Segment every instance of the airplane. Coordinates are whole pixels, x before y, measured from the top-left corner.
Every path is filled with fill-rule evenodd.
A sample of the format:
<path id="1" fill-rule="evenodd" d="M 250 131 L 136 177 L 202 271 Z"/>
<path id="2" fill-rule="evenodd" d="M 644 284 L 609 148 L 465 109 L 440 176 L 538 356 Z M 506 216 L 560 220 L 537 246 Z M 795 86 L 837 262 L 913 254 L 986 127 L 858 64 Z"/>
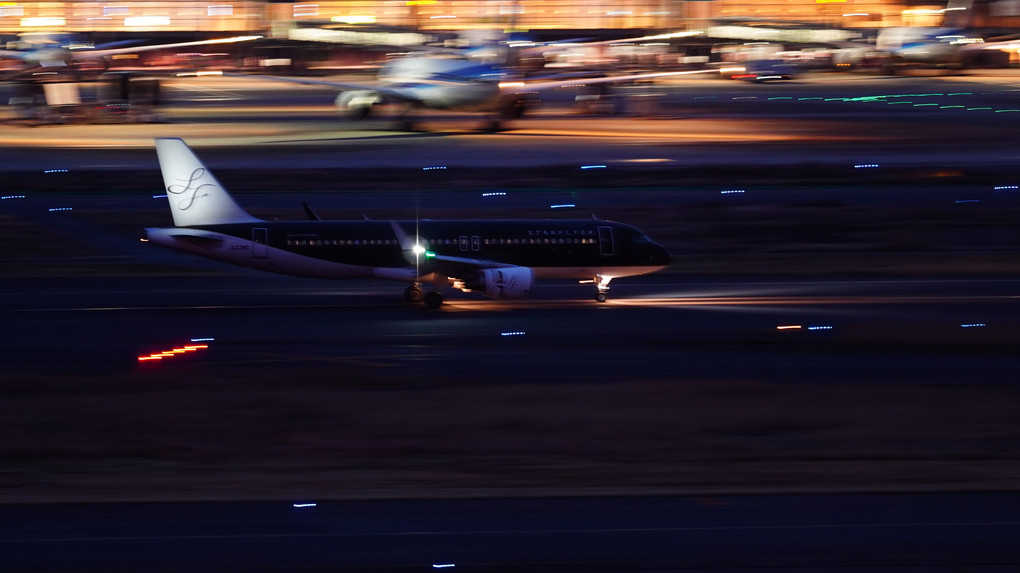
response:
<path id="1" fill-rule="evenodd" d="M 976 50 L 993 49 L 991 44 L 985 43 L 983 39 L 958 28 L 898 27 L 885 29 L 879 32 L 875 44 L 876 51 L 888 53 L 901 62 L 935 65 L 939 64 L 962 63 L 966 53 Z"/>
<path id="2" fill-rule="evenodd" d="M 834 53 L 834 63 L 841 67 L 852 67 L 866 58 L 878 56 L 886 59 L 887 66 L 899 64 L 934 67 L 964 67 L 985 66 L 1004 67 L 1008 62 L 1008 52 L 1017 50 L 1020 45 L 1015 39 L 999 41 L 984 38 L 969 26 L 973 0 L 949 0 L 943 9 L 920 9 L 908 10 L 903 13 L 924 16 L 943 16 L 943 26 L 920 26 L 890 27 L 879 30 L 872 46 L 851 43 L 843 45 L 843 49 Z"/>
<path id="3" fill-rule="evenodd" d="M 1008 64 L 1008 52 L 1016 52 L 1020 46 L 1020 42 L 1014 39 L 998 41 L 985 39 L 963 28 L 925 27 L 896 27 L 881 30 L 877 35 L 874 44 L 846 43 L 833 53 L 833 63 L 838 67 L 851 68 L 876 57 L 887 69 L 894 70 L 894 66 L 905 65 L 938 68 L 1004 67 Z"/>
<path id="4" fill-rule="evenodd" d="M 21 35 L 19 41 L 9 43 L 17 49 L 0 50 L 0 58 L 8 58 L 17 59 L 32 67 L 56 67 L 67 66 L 77 61 L 101 60 L 118 55 L 165 49 L 172 49 L 188 47 L 243 42 L 259 39 L 263 36 L 239 36 L 215 39 L 165 44 L 124 46 L 133 41 L 117 42 L 97 47 L 88 43 L 76 42 L 65 34 L 35 33 Z"/>
<path id="5" fill-rule="evenodd" d="M 349 118 L 359 120 L 369 118 L 375 106 L 388 103 L 403 104 L 397 125 L 403 129 L 411 129 L 414 123 L 413 112 L 419 108 L 490 113 L 489 130 L 499 130 L 505 120 L 516 119 L 540 103 L 537 92 L 550 89 L 620 83 L 676 76 L 711 73 L 718 74 L 718 69 L 643 73 L 615 76 L 580 76 L 575 74 L 525 78 L 517 76 L 500 65 L 479 61 L 466 55 L 438 53 L 400 57 L 386 63 L 380 70 L 375 84 L 343 82 L 310 78 L 270 76 L 249 76 L 268 80 L 334 87 L 341 90 L 334 102 Z"/>
<path id="6" fill-rule="evenodd" d="M 155 146 L 175 227 L 145 229 L 142 241 L 237 265 L 281 274 L 334 279 L 385 279 L 409 283 L 404 294 L 407 302 L 422 302 L 428 308 L 439 308 L 444 300 L 438 289 L 448 285 L 465 292 L 478 291 L 492 299 L 520 299 L 531 295 L 536 279 L 575 279 L 595 285 L 595 301 L 606 302 L 610 282 L 613 278 L 641 275 L 661 270 L 670 262 L 670 253 L 633 226 L 599 219 L 563 220 L 378 220 L 322 221 L 308 209 L 309 221 L 268 221 L 253 217 L 240 206 L 181 138 L 156 138 Z M 434 285 L 428 291 L 422 284 Z"/>

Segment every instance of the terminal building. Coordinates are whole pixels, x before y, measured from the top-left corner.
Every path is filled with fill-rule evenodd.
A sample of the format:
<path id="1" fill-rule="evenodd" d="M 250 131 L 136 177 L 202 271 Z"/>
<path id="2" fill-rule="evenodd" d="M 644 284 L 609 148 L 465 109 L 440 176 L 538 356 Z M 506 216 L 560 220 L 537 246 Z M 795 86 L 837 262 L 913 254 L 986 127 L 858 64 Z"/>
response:
<path id="1" fill-rule="evenodd" d="M 423 31 L 460 31 L 490 29 L 525 31 L 648 31 L 704 29 L 713 22 L 729 19 L 781 22 L 838 29 L 941 25 L 950 10 L 968 26 L 1002 29 L 1020 27 L 1020 0 L 950 0 L 949 5 L 925 0 L 291 0 L 287 1 L 217 0 L 176 0 L 172 1 L 100 0 L 8 0 L 0 2 L 0 34 L 8 36 L 37 31 L 108 35 L 211 37 L 218 34 L 257 33 L 270 38 L 286 38 L 292 29 L 326 23 L 334 25 L 392 27 Z"/>

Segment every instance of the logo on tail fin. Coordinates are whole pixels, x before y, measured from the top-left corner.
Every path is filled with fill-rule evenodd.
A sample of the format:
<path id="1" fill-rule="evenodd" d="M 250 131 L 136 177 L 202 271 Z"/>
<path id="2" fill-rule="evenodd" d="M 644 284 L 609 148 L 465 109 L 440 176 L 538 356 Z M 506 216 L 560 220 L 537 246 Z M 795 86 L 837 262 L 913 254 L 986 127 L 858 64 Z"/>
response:
<path id="1" fill-rule="evenodd" d="M 183 197 L 177 205 L 177 209 L 184 211 L 191 209 L 199 198 L 211 196 L 203 189 L 217 187 L 212 183 L 201 183 L 200 181 L 207 173 L 206 169 L 201 167 L 195 169 L 187 180 L 182 178 L 183 184 L 175 184 L 169 185 L 166 189 L 169 194 L 182 196 Z"/>

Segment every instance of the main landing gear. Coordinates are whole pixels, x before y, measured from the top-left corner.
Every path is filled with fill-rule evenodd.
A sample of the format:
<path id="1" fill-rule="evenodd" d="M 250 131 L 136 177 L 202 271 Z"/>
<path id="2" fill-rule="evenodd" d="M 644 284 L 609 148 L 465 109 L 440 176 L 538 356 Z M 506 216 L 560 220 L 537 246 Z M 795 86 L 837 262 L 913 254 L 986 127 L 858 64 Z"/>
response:
<path id="1" fill-rule="evenodd" d="M 412 303 L 422 302 L 424 298 L 424 291 L 418 283 L 416 283 L 407 287 L 404 292 L 405 301 Z"/>
<path id="2" fill-rule="evenodd" d="M 402 105 L 397 117 L 395 124 L 394 129 L 400 131 L 415 131 L 417 123 L 417 112 L 421 106 L 410 103 Z"/>
<path id="3" fill-rule="evenodd" d="M 434 309 L 441 307 L 443 300 L 442 295 L 436 291 L 425 291 L 419 283 L 414 283 L 406 288 L 404 294 L 406 302 L 413 303 L 423 302 L 427 308 Z"/>
<path id="4" fill-rule="evenodd" d="M 612 279 L 612 277 L 608 277 L 597 275 L 594 279 L 595 288 L 594 301 L 601 303 L 605 303 L 607 300 L 607 292 L 609 289 L 609 283 Z"/>

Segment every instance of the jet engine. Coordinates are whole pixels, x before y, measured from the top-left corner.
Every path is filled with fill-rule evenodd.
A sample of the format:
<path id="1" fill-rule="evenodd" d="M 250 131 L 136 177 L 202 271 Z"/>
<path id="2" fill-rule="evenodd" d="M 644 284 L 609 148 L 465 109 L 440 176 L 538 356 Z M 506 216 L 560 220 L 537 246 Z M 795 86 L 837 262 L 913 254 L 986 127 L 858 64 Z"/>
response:
<path id="1" fill-rule="evenodd" d="M 533 280 L 533 270 L 526 267 L 485 268 L 463 282 L 462 290 L 481 291 L 488 297 L 497 299 L 502 298 L 524 298 L 530 296 Z"/>
<path id="2" fill-rule="evenodd" d="M 382 96 L 377 92 L 369 90 L 353 90 L 341 92 L 337 97 L 334 104 L 341 109 L 350 119 L 366 119 L 370 114 L 373 106 L 382 103 Z"/>

